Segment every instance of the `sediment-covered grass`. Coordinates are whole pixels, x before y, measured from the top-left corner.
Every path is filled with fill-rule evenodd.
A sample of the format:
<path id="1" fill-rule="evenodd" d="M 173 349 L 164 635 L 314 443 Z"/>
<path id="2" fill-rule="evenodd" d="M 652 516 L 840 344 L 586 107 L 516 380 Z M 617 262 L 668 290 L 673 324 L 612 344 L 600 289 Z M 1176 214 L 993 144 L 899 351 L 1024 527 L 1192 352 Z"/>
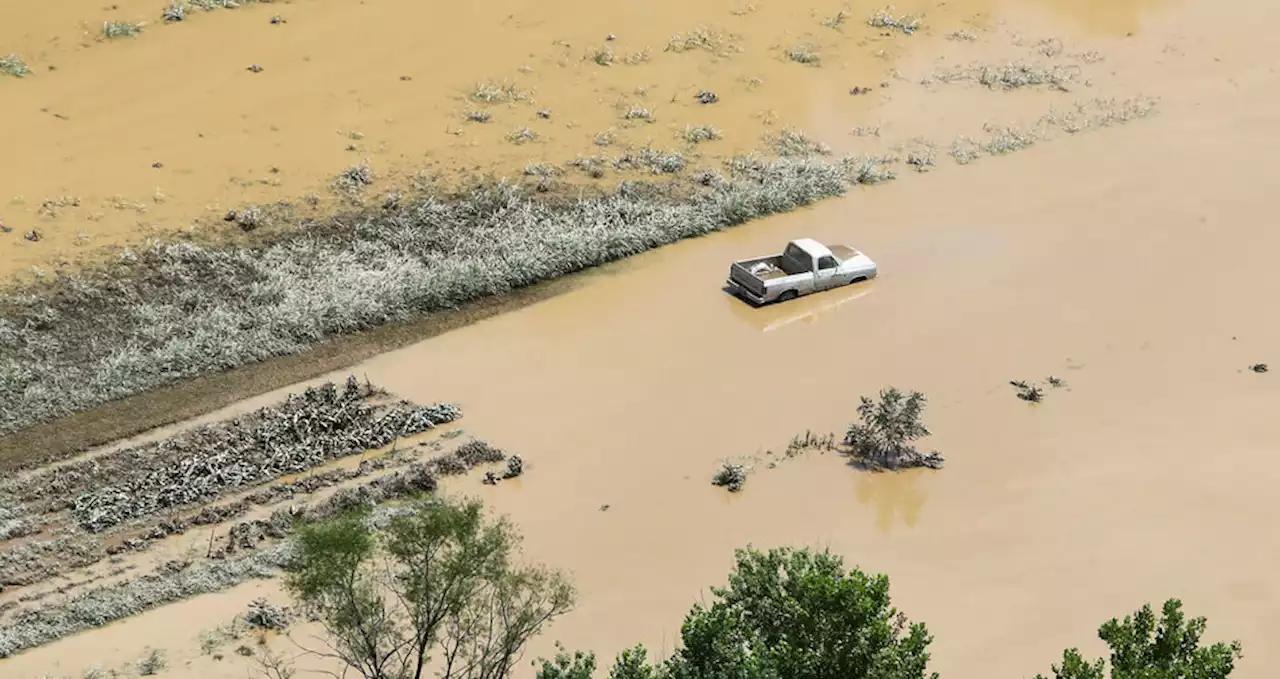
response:
<path id="1" fill-rule="evenodd" d="M 457 196 L 427 195 L 308 226 L 266 247 L 211 248 L 187 243 L 158 243 L 123 253 L 112 265 L 62 276 L 53 282 L 0 297 L 0 431 L 0 435 L 189 377 L 301 352 L 326 339 L 499 294 L 703 234 L 842 194 L 853 184 L 889 178 L 880 161 L 807 157 L 771 159 L 751 157 L 736 159 L 715 182 L 680 181 L 626 182 L 612 192 L 581 198 L 543 198 L 509 183 L 486 184 Z"/>
<path id="2" fill-rule="evenodd" d="M 222 558 L 167 562 L 152 573 L 86 590 L 65 599 L 51 599 L 14 614 L 0 626 L 0 658 L 195 596 L 226 590 L 248 581 L 275 577 L 290 557 L 290 538 L 296 520 L 326 519 L 357 507 L 374 507 L 373 521 L 380 521 L 396 511 L 394 506 L 384 506 L 391 501 L 437 491 L 440 477 L 467 473 L 477 466 L 508 460 L 508 477 L 518 474 L 522 466 L 517 456 L 507 457 L 504 452 L 481 441 L 470 441 L 450 453 L 353 487 L 343 488 L 325 500 L 300 508 L 279 509 L 268 519 L 236 523 L 230 530 L 226 547 L 218 552 Z M 259 537 L 273 538 L 277 541 L 257 549 Z M 245 537 L 245 545 L 234 545 L 237 536 Z"/>
<path id="3" fill-rule="evenodd" d="M 51 642 L 81 631 L 97 627 L 165 605 L 203 594 L 225 590 L 250 580 L 273 577 L 286 563 L 289 552 L 289 543 L 283 543 L 234 559 L 207 561 L 192 565 L 173 574 L 160 572 L 149 574 L 114 585 L 91 589 L 69 599 L 32 610 L 19 612 L 0 629 L 0 658 L 8 657 L 21 651 Z"/>
<path id="4" fill-rule="evenodd" d="M 291 395 L 282 402 L 230 420 L 200 427 L 153 443 L 123 449 L 48 471 L 24 482 L 27 492 L 17 497 L 30 501 L 74 499 L 72 511 L 81 528 L 96 533 L 134 518 L 151 516 L 166 510 L 212 500 L 231 491 L 271 481 L 291 473 L 301 473 L 328 462 L 386 446 L 403 436 L 410 436 L 456 420 L 461 415 L 457 407 L 446 404 L 414 406 L 405 402 L 386 406 L 369 401 L 380 392 L 351 378 L 341 390 L 332 383 Z"/>

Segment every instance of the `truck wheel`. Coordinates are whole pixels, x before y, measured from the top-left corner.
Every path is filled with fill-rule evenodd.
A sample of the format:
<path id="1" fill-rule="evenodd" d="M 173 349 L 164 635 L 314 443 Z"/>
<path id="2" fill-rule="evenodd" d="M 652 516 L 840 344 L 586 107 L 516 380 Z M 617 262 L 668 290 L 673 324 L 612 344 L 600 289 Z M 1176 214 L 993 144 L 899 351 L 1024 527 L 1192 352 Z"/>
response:
<path id="1" fill-rule="evenodd" d="M 796 299 L 799 295 L 797 291 L 793 290 L 788 290 L 780 295 L 776 300 L 780 302 L 785 302 L 790 301 Z"/>

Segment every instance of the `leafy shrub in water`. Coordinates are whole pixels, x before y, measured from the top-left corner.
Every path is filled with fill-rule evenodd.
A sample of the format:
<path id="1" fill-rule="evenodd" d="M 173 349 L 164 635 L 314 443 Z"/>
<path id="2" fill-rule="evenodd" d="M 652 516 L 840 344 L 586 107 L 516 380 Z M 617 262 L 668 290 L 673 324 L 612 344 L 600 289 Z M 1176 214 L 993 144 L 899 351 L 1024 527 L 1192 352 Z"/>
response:
<path id="1" fill-rule="evenodd" d="M 914 446 L 914 441 L 930 434 L 922 419 L 927 398 L 919 392 L 904 394 L 896 388 L 890 387 L 880 392 L 878 402 L 862 396 L 858 411 L 860 422 L 849 425 L 844 442 L 855 462 L 876 468 L 898 469 L 912 467 L 940 468 L 944 460 L 938 452 L 922 453 Z"/>

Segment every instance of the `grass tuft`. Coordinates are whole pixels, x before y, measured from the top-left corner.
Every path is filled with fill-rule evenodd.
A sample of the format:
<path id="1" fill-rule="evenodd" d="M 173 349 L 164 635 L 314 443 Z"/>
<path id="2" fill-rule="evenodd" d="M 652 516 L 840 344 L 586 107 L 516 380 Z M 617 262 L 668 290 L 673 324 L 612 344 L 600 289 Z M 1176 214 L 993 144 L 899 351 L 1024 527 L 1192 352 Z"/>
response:
<path id="1" fill-rule="evenodd" d="M 538 141 L 539 135 L 534 131 L 527 127 L 520 127 L 507 134 L 505 138 L 508 142 L 519 145 L 524 143 Z"/>
<path id="2" fill-rule="evenodd" d="M 653 174 L 675 174 L 685 169 L 687 162 L 683 155 L 676 151 L 661 151 L 647 146 L 627 150 L 624 154 L 613 160 L 613 167 L 619 171 L 638 170 L 647 171 Z"/>
<path id="3" fill-rule="evenodd" d="M 143 32 L 145 25 L 143 22 L 122 22 L 108 21 L 104 23 L 102 31 L 102 37 L 108 39 L 114 39 L 137 36 Z"/>
<path id="4" fill-rule="evenodd" d="M 825 19 L 820 23 L 825 27 L 838 30 L 842 27 L 851 15 L 850 10 L 846 7 L 840 10 L 837 14 L 831 17 Z"/>
<path id="5" fill-rule="evenodd" d="M 787 49 L 787 56 L 791 61 L 807 65 L 820 65 L 822 61 L 821 55 L 813 45 L 807 44 L 798 44 Z"/>
<path id="6" fill-rule="evenodd" d="M 895 15 L 892 12 L 894 8 L 890 7 L 873 12 L 867 22 L 869 26 L 882 29 L 896 30 L 906 35 L 912 35 L 923 27 L 923 17 L 917 14 Z"/>
<path id="7" fill-rule="evenodd" d="M 655 123 L 655 118 L 652 112 L 646 107 L 637 103 L 629 106 L 623 113 L 622 117 L 626 120 L 641 120 L 648 123 Z"/>
<path id="8" fill-rule="evenodd" d="M 591 55 L 591 59 L 598 65 L 607 67 L 612 65 L 615 59 L 614 51 L 607 45 L 595 50 Z"/>
<path id="9" fill-rule="evenodd" d="M 670 40 L 664 51 L 679 53 L 699 49 L 723 56 L 735 50 L 736 46 L 732 42 L 731 37 L 717 29 L 703 25 L 685 34 L 676 34 Z"/>
<path id="10" fill-rule="evenodd" d="M 816 155 L 829 155 L 831 151 L 830 147 L 823 143 L 813 140 L 802 131 L 791 127 L 783 127 L 778 133 L 765 135 L 765 143 L 780 156 L 787 157 L 802 157 Z"/>
<path id="11" fill-rule="evenodd" d="M 366 161 L 348 168 L 335 177 L 331 184 L 338 191 L 349 195 L 353 195 L 358 193 L 375 182 L 376 177 L 369 162 Z"/>
<path id="12" fill-rule="evenodd" d="M 32 74 L 32 70 L 28 66 L 17 54 L 9 54 L 8 56 L 0 57 L 0 73 L 17 78 L 23 78 Z"/>
<path id="13" fill-rule="evenodd" d="M 161 649 L 150 649 L 144 657 L 137 662 L 136 666 L 139 676 L 153 676 L 158 674 L 169 666 L 164 653 Z"/>
<path id="14" fill-rule="evenodd" d="M 694 144 L 721 139 L 722 135 L 721 131 L 712 125 L 688 125 L 680 135 L 687 142 Z"/>
<path id="15" fill-rule="evenodd" d="M 531 100 L 532 96 L 530 92 L 519 89 L 513 81 L 483 81 L 475 85 L 467 96 L 473 101 L 484 104 L 507 103 Z"/>

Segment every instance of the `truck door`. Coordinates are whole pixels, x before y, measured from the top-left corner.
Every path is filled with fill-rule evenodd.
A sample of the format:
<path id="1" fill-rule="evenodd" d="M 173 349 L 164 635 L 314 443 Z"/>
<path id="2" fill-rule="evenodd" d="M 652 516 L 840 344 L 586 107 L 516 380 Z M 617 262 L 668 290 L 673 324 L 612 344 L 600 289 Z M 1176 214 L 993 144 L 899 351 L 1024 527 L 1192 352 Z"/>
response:
<path id="1" fill-rule="evenodd" d="M 840 284 L 837 276 L 838 268 L 838 264 L 834 257 L 827 255 L 819 258 L 817 264 L 817 268 L 814 274 L 814 287 L 815 291 L 821 291 L 836 287 Z"/>

